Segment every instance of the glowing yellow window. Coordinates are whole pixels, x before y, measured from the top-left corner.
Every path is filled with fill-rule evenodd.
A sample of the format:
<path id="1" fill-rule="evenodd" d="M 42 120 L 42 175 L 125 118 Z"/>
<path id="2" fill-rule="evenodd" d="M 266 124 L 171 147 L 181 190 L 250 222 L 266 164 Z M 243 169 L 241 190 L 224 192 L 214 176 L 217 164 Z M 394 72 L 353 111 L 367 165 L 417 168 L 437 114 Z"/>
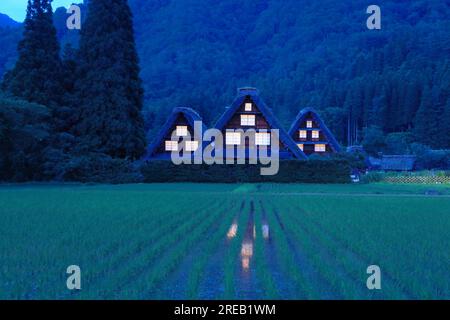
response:
<path id="1" fill-rule="evenodd" d="M 226 145 L 240 145 L 241 141 L 241 136 L 239 132 L 226 132 Z"/>
<path id="2" fill-rule="evenodd" d="M 303 152 L 304 150 L 304 144 L 298 144 L 299 150 L 300 148 Z"/>
<path id="3" fill-rule="evenodd" d="M 244 126 L 254 126 L 255 124 L 255 115 L 241 115 L 241 125 Z"/>
<path id="4" fill-rule="evenodd" d="M 270 145 L 270 133 L 256 133 L 255 136 L 255 144 L 258 145 L 263 145 L 267 146 Z"/>
<path id="5" fill-rule="evenodd" d="M 312 138 L 315 139 L 319 139 L 319 131 L 317 130 L 313 130 L 312 133 Z"/>
<path id="6" fill-rule="evenodd" d="M 307 137 L 307 131 L 305 130 L 301 130 L 300 129 L 299 134 L 300 139 L 306 139 Z"/>
<path id="7" fill-rule="evenodd" d="M 312 128 L 313 126 L 313 121 L 311 120 L 307 120 L 306 125 L 307 128 Z"/>
<path id="8" fill-rule="evenodd" d="M 252 103 L 245 103 L 245 111 L 252 111 Z"/>
<path id="9" fill-rule="evenodd" d="M 198 148 L 198 141 L 186 141 L 186 151 L 191 152 L 193 152 L 197 150 Z"/>
<path id="10" fill-rule="evenodd" d="M 178 151 L 178 142 L 176 141 L 165 141 L 165 151 Z"/>
<path id="11" fill-rule="evenodd" d="M 316 144 L 315 147 L 315 152 L 325 152 L 326 150 L 326 145 L 324 144 Z"/>
<path id="12" fill-rule="evenodd" d="M 188 130 L 187 126 L 177 126 L 176 129 L 176 135 L 179 136 L 187 136 L 188 134 Z"/>

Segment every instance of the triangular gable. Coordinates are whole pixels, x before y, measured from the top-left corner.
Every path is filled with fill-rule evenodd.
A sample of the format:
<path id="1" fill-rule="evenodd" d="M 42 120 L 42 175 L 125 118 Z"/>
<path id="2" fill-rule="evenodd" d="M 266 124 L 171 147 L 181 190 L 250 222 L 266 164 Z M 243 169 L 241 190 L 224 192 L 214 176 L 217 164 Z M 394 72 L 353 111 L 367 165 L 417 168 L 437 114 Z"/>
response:
<path id="1" fill-rule="evenodd" d="M 174 125 L 176 121 L 179 117 L 181 115 L 187 120 L 190 127 L 194 129 L 194 121 L 201 121 L 202 123 L 203 132 L 207 130 L 207 128 L 204 124 L 201 117 L 197 112 L 190 108 L 184 107 L 178 107 L 173 110 L 157 135 L 153 142 L 149 146 L 144 159 L 145 160 L 149 159 L 153 157 L 157 151 L 159 147 L 164 141 L 165 137 L 169 134 L 169 132 Z"/>
<path id="2" fill-rule="evenodd" d="M 341 148 L 339 144 L 332 133 L 325 124 L 321 118 L 315 110 L 311 108 L 306 108 L 301 110 L 294 121 L 289 131 L 289 137 L 293 137 L 293 136 L 299 128 L 300 124 L 305 121 L 308 114 L 310 113 L 315 121 L 319 126 L 320 130 L 322 130 L 326 137 L 328 142 L 331 146 L 335 152 L 340 152 Z"/>
<path id="3" fill-rule="evenodd" d="M 297 147 L 295 143 L 290 137 L 286 131 L 279 125 L 278 121 L 270 109 L 259 96 L 258 91 L 253 88 L 244 88 L 238 90 L 238 96 L 234 101 L 231 106 L 229 106 L 221 117 L 216 123 L 215 128 L 222 131 L 247 98 L 248 96 L 256 106 L 263 116 L 269 125 L 271 129 L 279 129 L 279 136 L 280 140 L 284 145 L 293 155 L 299 159 L 307 159 L 307 156 Z"/>

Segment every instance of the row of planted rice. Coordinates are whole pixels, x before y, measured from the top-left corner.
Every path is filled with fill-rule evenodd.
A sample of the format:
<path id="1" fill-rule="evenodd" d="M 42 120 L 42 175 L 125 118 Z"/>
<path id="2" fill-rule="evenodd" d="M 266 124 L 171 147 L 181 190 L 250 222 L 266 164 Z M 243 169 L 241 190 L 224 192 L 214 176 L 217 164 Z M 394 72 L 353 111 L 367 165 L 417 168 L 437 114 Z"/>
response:
<path id="1" fill-rule="evenodd" d="M 32 188 L 0 190 L 0 202 L 9 204 L 2 212 L 0 252 L 2 263 L 0 271 L 0 298 L 127 299 L 408 299 L 449 299 L 450 288 L 447 274 L 450 258 L 448 231 L 450 227 L 449 211 L 450 201 L 449 197 L 418 197 L 413 194 L 405 196 L 357 195 L 318 194 L 235 192 L 213 192 L 211 187 L 186 193 L 181 189 L 159 191 L 141 186 L 129 189 L 117 187 L 63 188 Z M 66 285 L 66 267 L 75 264 L 82 269 L 82 291 L 68 291 Z M 366 270 L 369 265 L 379 265 L 382 273 L 382 290 L 368 290 L 366 283 L 368 276 Z"/>

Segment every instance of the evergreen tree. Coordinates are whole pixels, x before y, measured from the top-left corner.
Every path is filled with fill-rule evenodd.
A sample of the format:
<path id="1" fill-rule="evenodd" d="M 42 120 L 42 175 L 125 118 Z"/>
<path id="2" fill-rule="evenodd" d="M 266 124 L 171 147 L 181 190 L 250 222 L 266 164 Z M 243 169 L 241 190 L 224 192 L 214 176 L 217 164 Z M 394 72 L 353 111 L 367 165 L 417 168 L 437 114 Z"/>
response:
<path id="1" fill-rule="evenodd" d="M 113 157 L 135 159 L 143 154 L 146 143 L 143 118 L 141 112 L 143 102 L 143 91 L 139 74 L 138 56 L 135 47 L 132 18 L 131 12 L 126 0 L 91 0 L 88 7 L 88 15 L 81 31 L 79 57 L 79 68 L 75 90 L 78 113 L 78 120 L 74 130 L 75 135 L 80 136 L 81 141 L 91 151 L 102 152 Z"/>
<path id="2" fill-rule="evenodd" d="M 443 139 L 443 143 L 442 148 L 450 149 L 450 97 L 449 97 L 446 104 L 444 108 L 444 111 L 439 123 L 440 123 L 440 135 L 441 133 Z"/>
<path id="3" fill-rule="evenodd" d="M 419 83 L 415 80 L 410 81 L 412 82 L 406 84 L 405 104 L 403 116 L 404 121 L 407 125 L 410 130 L 414 117 L 414 116 L 418 109 L 420 105 L 420 93 L 421 88 Z"/>
<path id="4" fill-rule="evenodd" d="M 385 92 L 383 89 L 383 93 L 379 96 L 375 96 L 373 99 L 372 104 L 372 110 L 370 114 L 370 122 L 371 124 L 380 128 L 383 129 L 383 126 L 386 124 L 387 120 L 387 100 Z"/>
<path id="5" fill-rule="evenodd" d="M 421 103 L 419 108 L 415 116 L 414 125 L 414 130 L 417 141 L 418 141 L 433 147 L 438 147 L 440 138 L 439 123 L 439 106 L 435 99 L 433 94 L 434 90 L 428 86 L 426 86 L 423 92 L 421 99 Z"/>
<path id="6" fill-rule="evenodd" d="M 49 106 L 54 106 L 60 103 L 62 93 L 61 80 L 61 63 L 59 55 L 59 45 L 57 40 L 55 28 L 53 24 L 52 14 L 51 0 L 29 0 L 28 2 L 26 18 L 24 24 L 23 38 L 18 45 L 18 52 L 19 56 L 14 68 L 5 75 L 2 87 L 7 92 L 31 102 L 35 102 Z"/>
<path id="7" fill-rule="evenodd" d="M 347 144 L 351 145 L 355 143 L 358 143 L 359 139 L 358 135 L 359 129 L 359 123 L 363 113 L 363 89 L 359 81 L 354 81 L 349 87 L 345 102 L 344 108 L 346 109 L 348 116 L 348 128 L 347 126 L 348 133 Z"/>
<path id="8" fill-rule="evenodd" d="M 362 144 L 365 151 L 371 155 L 376 156 L 378 153 L 383 152 L 386 145 L 385 141 L 385 137 L 383 131 L 379 127 L 371 126 L 363 129 L 363 137 Z"/>
<path id="9" fill-rule="evenodd" d="M 77 55 L 76 51 L 70 44 L 66 44 L 63 50 L 62 59 L 62 78 L 61 85 L 63 89 L 62 99 L 61 97 L 62 106 L 54 110 L 53 115 L 53 121 L 54 131 L 57 133 L 61 133 L 68 134 L 76 122 L 76 111 L 74 107 L 76 103 L 74 95 L 74 85 L 76 81 L 77 59 L 76 61 Z"/>

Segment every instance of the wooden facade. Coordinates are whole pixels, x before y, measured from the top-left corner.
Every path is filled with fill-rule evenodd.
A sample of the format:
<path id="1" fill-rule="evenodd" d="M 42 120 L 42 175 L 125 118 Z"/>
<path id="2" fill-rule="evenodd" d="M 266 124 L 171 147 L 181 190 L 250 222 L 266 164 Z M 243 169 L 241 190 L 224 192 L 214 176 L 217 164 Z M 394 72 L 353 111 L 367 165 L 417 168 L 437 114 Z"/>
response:
<path id="1" fill-rule="evenodd" d="M 201 137 L 195 137 L 194 132 L 194 126 L 196 121 L 199 121 L 203 124 L 201 125 L 203 133 L 206 129 L 201 118 L 192 108 L 175 108 L 162 128 L 154 142 L 149 148 L 146 155 L 146 159 L 170 159 L 172 151 L 174 151 L 175 145 L 177 151 L 182 149 L 186 152 L 193 152 L 202 145 Z"/>
<path id="2" fill-rule="evenodd" d="M 294 141 L 298 148 L 300 149 L 308 156 L 315 154 L 320 155 L 329 155 L 340 151 L 340 146 L 330 131 L 326 126 L 316 111 L 310 108 L 301 110 L 289 131 L 289 135 Z"/>
<path id="3" fill-rule="evenodd" d="M 278 146 L 279 144 L 279 154 L 280 158 L 285 159 L 295 158 L 300 159 L 305 159 L 306 157 L 302 151 L 297 149 L 295 145 L 286 132 L 279 124 L 272 112 L 263 101 L 260 97 L 257 89 L 253 88 L 242 88 L 238 90 L 238 95 L 234 102 L 226 110 L 215 126 L 216 129 L 220 130 L 225 138 L 224 147 L 232 147 L 227 141 L 227 132 L 242 129 L 244 132 L 250 129 L 255 130 L 257 136 L 255 140 L 251 142 L 248 138 L 244 141 L 246 150 L 256 149 L 256 153 L 259 158 L 260 143 L 267 149 L 267 153 L 270 157 L 271 151 L 271 146 L 274 141 L 267 140 L 266 133 L 269 137 L 272 129 L 278 129 L 279 137 Z M 246 152 L 246 159 L 250 156 L 251 152 Z"/>

